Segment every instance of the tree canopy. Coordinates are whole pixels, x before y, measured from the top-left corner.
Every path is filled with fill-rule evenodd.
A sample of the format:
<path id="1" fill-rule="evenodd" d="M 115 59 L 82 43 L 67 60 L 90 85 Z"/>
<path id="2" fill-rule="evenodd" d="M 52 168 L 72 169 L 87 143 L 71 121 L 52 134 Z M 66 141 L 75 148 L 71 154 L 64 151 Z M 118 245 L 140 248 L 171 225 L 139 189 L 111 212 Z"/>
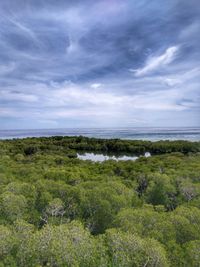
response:
<path id="1" fill-rule="evenodd" d="M 200 142 L 173 141 L 164 141 L 154 142 L 111 139 L 110 140 L 81 137 L 72 137 L 31 138 L 0 141 L 0 267 L 37 267 L 41 266 L 62 267 L 144 267 L 164 267 L 170 266 L 199 267 L 200 258 Z M 85 152 L 128 153 L 135 155 L 142 155 L 146 152 L 150 152 L 152 156 L 147 158 L 143 156 L 134 161 L 117 161 L 111 160 L 100 162 L 85 161 L 78 159 L 76 155 L 81 151 Z"/>

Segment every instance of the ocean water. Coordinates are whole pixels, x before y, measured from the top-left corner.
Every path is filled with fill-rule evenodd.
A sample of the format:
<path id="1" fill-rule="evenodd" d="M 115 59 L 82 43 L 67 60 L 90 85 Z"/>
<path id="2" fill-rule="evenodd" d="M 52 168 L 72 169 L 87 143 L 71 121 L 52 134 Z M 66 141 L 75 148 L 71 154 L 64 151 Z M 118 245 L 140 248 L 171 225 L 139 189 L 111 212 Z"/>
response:
<path id="1" fill-rule="evenodd" d="M 137 127 L 138 128 L 92 128 L 56 129 L 51 129 L 19 130 L 0 130 L 0 139 L 26 138 L 27 137 L 35 137 L 66 136 L 80 136 L 80 135 L 89 137 L 104 138 L 115 138 L 135 140 L 148 140 L 152 141 L 163 140 L 183 140 L 196 141 L 200 141 L 200 127 L 168 128 L 155 128 L 145 127 L 141 128 Z"/>

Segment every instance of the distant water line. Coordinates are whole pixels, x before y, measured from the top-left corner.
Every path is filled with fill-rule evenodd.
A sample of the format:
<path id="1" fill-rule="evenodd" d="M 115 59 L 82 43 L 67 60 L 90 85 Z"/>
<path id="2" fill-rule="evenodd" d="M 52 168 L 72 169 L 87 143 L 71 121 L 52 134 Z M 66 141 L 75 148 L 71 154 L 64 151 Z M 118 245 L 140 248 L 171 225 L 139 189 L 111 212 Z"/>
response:
<path id="1" fill-rule="evenodd" d="M 181 127 L 183 128 L 173 127 L 169 128 L 165 127 L 161 128 L 157 127 L 137 127 L 133 128 L 87 128 L 55 129 L 51 129 L 19 130 L 0 130 L 0 139 L 26 138 L 27 137 L 40 137 L 63 136 L 84 136 L 89 137 L 110 139 L 113 138 L 136 140 L 147 140 L 151 141 L 166 140 L 181 140 L 196 141 L 200 141 L 200 127 Z"/>

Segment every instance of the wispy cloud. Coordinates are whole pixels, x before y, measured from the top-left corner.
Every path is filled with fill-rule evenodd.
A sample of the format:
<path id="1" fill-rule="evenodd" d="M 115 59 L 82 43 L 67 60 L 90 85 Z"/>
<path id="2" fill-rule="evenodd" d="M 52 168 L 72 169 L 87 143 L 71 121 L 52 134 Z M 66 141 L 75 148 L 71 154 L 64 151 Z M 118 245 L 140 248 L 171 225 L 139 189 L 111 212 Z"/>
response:
<path id="1" fill-rule="evenodd" d="M 157 71 L 161 68 L 173 62 L 177 55 L 179 48 L 178 46 L 173 46 L 171 47 L 170 47 L 162 54 L 158 56 L 150 56 L 146 62 L 144 67 L 134 70 L 131 69 L 130 71 L 133 72 L 136 77 L 139 77 L 147 75 L 153 72 Z"/>
<path id="2" fill-rule="evenodd" d="M 101 0 L 93 1 L 59 1 L 59 4 L 54 1 L 26 1 L 22 0 L 14 1 L 0 1 L 0 122 L 1 128 L 30 127 L 52 127 L 85 126 L 135 126 L 148 125 L 159 126 L 164 124 L 173 125 L 200 125 L 199 63 L 200 59 L 199 46 L 200 38 L 199 29 L 200 21 L 198 9 L 198 0 L 186 1 L 188 0 L 167 1 L 160 3 L 147 0 L 135 1 L 123 0 L 105 1 Z"/>
<path id="3" fill-rule="evenodd" d="M 12 24 L 17 28 L 23 33 L 32 39 L 32 41 L 37 42 L 35 43 L 40 44 L 39 38 L 36 35 L 32 30 L 23 24 L 19 22 L 14 18 L 12 17 L 8 17 L 8 15 L 5 19 Z"/>

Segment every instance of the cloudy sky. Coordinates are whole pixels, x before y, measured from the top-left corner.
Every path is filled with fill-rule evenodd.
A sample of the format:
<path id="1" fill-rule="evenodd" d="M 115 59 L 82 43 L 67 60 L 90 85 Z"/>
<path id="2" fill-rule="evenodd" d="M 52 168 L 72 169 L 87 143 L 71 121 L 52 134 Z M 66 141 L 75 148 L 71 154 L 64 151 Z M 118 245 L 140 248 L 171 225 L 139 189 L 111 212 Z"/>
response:
<path id="1" fill-rule="evenodd" d="M 200 126 L 200 0 L 87 0 L 8 0 L 0 2 L 0 129 L 32 128 L 87 127 L 182 126 Z"/>

